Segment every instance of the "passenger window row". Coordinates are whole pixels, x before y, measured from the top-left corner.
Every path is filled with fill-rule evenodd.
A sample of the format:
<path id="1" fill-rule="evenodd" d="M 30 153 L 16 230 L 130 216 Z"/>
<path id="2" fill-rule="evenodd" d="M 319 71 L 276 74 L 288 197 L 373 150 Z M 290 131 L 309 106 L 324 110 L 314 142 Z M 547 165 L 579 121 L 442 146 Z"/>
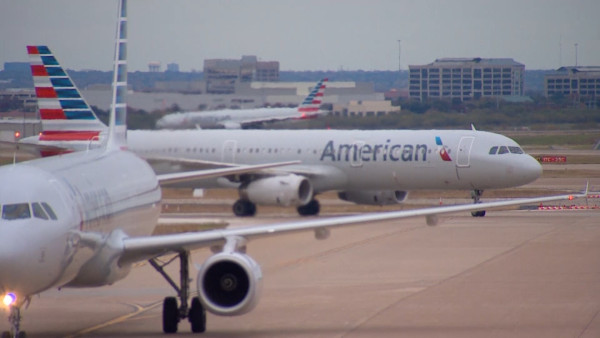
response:
<path id="1" fill-rule="evenodd" d="M 520 147 L 514 146 L 493 146 L 492 148 L 491 146 L 489 153 L 490 155 L 501 154 L 505 154 L 509 153 L 516 154 L 524 154 L 524 152 Z"/>
<path id="2" fill-rule="evenodd" d="M 10 220 L 27 219 L 32 217 L 45 220 L 57 220 L 57 216 L 51 207 L 45 202 L 37 203 L 39 202 L 34 202 L 30 204 L 28 203 L 6 204 L 2 206 L 2 219 L 6 220 Z"/>

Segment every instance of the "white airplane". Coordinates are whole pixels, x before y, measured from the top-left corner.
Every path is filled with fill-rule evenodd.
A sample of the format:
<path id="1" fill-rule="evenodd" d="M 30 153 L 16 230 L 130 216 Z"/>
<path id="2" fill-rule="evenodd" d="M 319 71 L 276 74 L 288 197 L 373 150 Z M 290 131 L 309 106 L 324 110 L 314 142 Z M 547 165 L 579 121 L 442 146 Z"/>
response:
<path id="1" fill-rule="evenodd" d="M 240 129 L 266 122 L 279 121 L 293 119 L 305 119 L 314 118 L 323 112 L 319 110 L 324 92 L 328 79 L 321 79 L 312 90 L 309 94 L 297 108 L 265 108 L 243 109 L 228 109 L 213 111 L 189 112 L 181 112 L 165 115 L 156 122 L 157 128 L 166 129 L 222 128 L 229 129 Z"/>
<path id="2" fill-rule="evenodd" d="M 192 233 L 150 236 L 158 218 L 161 198 L 160 184 L 223 174 L 224 169 L 231 174 L 244 173 L 248 168 L 229 168 L 205 172 L 177 173 L 157 176 L 146 162 L 126 149 L 126 107 L 124 95 L 126 91 L 126 0 L 121 0 L 119 9 L 113 83 L 113 94 L 108 135 L 103 145 L 93 149 L 37 159 L 0 167 L 0 298 L 8 313 L 11 330 L 2 336 L 25 337 L 21 327 L 21 308 L 29 304 L 34 296 L 52 288 L 73 287 L 97 287 L 112 284 L 125 277 L 135 262 L 147 260 L 175 289 L 177 297 L 166 297 L 163 304 L 163 332 L 176 333 L 180 321 L 187 318 L 194 333 L 206 330 L 206 310 L 218 315 L 238 315 L 251 311 L 258 301 L 262 275 L 260 267 L 246 252 L 247 242 L 254 238 L 291 232 L 313 230 L 318 238 L 326 238 L 331 227 L 364 224 L 409 217 L 426 216 L 429 224 L 434 224 L 438 214 L 567 199 L 574 197 L 566 195 L 483 203 L 479 205 L 462 205 L 301 221 L 293 223 L 257 226 Z M 198 296 L 192 298 L 189 306 L 190 288 L 189 256 L 190 250 L 209 246 L 215 253 L 202 264 L 197 275 Z M 174 254 L 180 261 L 180 277 L 179 286 L 167 273 L 156 257 Z M 382 154 L 389 160 L 397 157 L 391 153 Z"/>
<path id="3" fill-rule="evenodd" d="M 532 182 L 541 175 L 541 166 L 535 159 L 524 153 L 517 143 L 505 136 L 474 130 L 382 130 L 378 131 L 304 130 L 170 130 L 152 131 L 132 130 L 128 132 L 129 149 L 149 160 L 166 160 L 196 169 L 204 165 L 232 166 L 243 164 L 261 164 L 276 161 L 300 160 L 302 164 L 249 174 L 185 183 L 188 187 L 205 188 L 234 188 L 239 190 L 240 199 L 232 206 L 237 216 L 253 216 L 257 205 L 295 206 L 301 215 L 314 215 L 319 213 L 320 207 L 315 197 L 326 191 L 336 191 L 341 199 L 360 204 L 382 205 L 400 203 L 406 199 L 410 190 L 437 189 L 471 190 L 474 202 L 479 203 L 483 190 L 513 187 Z M 54 154 L 70 149 L 79 150 L 99 146 L 106 135 L 106 126 L 98 120 L 69 77 L 46 46 L 28 46 L 44 132 L 40 135 L 22 139 L 23 144 L 29 144 L 46 154 Z M 485 210 L 473 212 L 473 216 L 485 216 Z"/>

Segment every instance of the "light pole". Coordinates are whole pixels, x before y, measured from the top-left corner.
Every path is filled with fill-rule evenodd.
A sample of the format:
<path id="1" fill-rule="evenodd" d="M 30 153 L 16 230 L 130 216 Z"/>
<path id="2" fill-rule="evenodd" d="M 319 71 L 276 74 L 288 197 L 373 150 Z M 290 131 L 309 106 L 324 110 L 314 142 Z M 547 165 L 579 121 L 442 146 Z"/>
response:
<path id="1" fill-rule="evenodd" d="M 398 77 L 398 88 L 400 88 L 401 84 L 401 40 L 397 40 L 398 44 L 399 51 L 398 60 L 398 72 L 399 70 Z"/>

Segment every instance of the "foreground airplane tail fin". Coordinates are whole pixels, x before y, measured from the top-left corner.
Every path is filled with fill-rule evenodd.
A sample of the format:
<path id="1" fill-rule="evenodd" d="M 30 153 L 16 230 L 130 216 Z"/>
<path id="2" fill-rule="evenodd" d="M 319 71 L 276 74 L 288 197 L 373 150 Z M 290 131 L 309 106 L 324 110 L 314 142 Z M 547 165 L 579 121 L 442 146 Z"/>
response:
<path id="1" fill-rule="evenodd" d="M 318 82 L 301 104 L 298 108 L 298 112 L 301 114 L 301 118 L 309 118 L 315 116 L 319 112 L 322 102 L 322 98 L 326 87 L 327 77 Z"/>
<path id="2" fill-rule="evenodd" d="M 127 25 L 126 0 L 119 1 L 119 12 L 117 25 L 113 75 L 113 88 L 109 124 L 109 132 L 107 142 L 107 149 L 112 149 L 116 148 L 125 149 L 127 145 L 126 135 L 127 131 L 126 120 L 126 111 L 127 107 L 126 103 L 127 81 Z"/>
<path id="3" fill-rule="evenodd" d="M 39 137 L 39 141 L 76 142 L 98 140 L 101 132 L 107 128 L 97 117 L 82 96 L 72 80 L 59 63 L 48 47 L 43 46 L 27 46 L 30 63 L 43 131 Z"/>

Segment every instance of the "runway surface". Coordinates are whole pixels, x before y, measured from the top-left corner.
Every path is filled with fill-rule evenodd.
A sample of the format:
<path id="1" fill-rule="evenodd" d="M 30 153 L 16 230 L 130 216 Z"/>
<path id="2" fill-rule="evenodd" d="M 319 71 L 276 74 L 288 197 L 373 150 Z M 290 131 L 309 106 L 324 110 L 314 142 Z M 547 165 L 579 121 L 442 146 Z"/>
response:
<path id="1" fill-rule="evenodd" d="M 600 210 L 523 211 L 518 211 L 489 211 L 485 218 L 474 218 L 464 214 L 443 217 L 440 225 L 429 228 L 421 218 L 383 224 L 334 230 L 328 240 L 316 240 L 310 231 L 251 241 L 247 252 L 263 267 L 263 292 L 258 306 L 252 313 L 236 317 L 219 317 L 209 314 L 206 337 L 480 337 L 600 337 Z M 170 287 L 148 264 L 141 264 L 125 279 L 109 287 L 86 289 L 69 289 L 48 291 L 33 299 L 31 306 L 24 311 L 23 325 L 29 337 L 146 337 L 161 336 L 161 310 L 163 297 L 174 294 Z M 283 219 L 273 216 L 250 219 L 236 223 L 277 222 Z M 176 337 L 192 336 L 188 322 L 181 322 Z M 193 264 L 200 264 L 209 254 L 209 250 L 201 250 L 193 254 Z M 174 263 L 169 270 L 177 276 L 178 266 Z M 7 329 L 7 321 L 1 320 L 0 330 Z"/>

